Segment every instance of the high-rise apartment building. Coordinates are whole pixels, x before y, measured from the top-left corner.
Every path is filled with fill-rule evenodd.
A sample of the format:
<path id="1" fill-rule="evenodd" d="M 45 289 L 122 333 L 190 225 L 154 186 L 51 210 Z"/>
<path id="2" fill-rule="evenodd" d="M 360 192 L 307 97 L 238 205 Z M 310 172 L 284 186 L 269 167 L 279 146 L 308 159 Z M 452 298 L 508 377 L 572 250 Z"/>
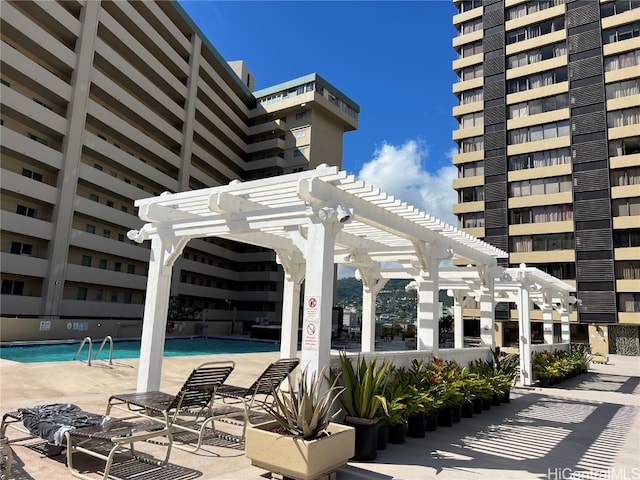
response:
<path id="1" fill-rule="evenodd" d="M 254 92 L 255 79 L 243 62 L 226 62 L 176 1 L 3 1 L 1 12 L 1 245 L 2 285 L 0 314 L 4 317 L 142 319 L 150 245 L 129 242 L 127 232 L 142 226 L 133 202 L 140 198 L 219 185 L 304 170 L 322 163 L 341 165 L 343 133 L 357 128 L 359 106 L 319 75 L 313 74 Z M 202 319 L 252 323 L 257 319 L 279 321 L 283 277 L 272 252 L 218 238 L 191 241 L 174 268 L 171 295 L 203 309 Z"/>
<path id="2" fill-rule="evenodd" d="M 582 302 L 572 319 L 593 341 L 609 340 L 612 352 L 637 354 L 640 319 L 640 3 L 636 0 L 456 0 L 457 13 L 452 20 L 459 33 L 452 43 L 459 55 L 452 65 L 459 79 L 452 88 L 459 100 L 452 113 L 460 124 L 453 136 L 460 149 L 454 160 L 460 175 L 453 185 L 460 196 L 454 210 L 462 229 L 508 252 L 510 266 L 526 263 L 575 285 L 577 296 Z M 507 321 L 514 316 L 505 309 L 495 313 L 504 319 L 502 334 L 505 345 L 510 343 L 518 326 Z"/>

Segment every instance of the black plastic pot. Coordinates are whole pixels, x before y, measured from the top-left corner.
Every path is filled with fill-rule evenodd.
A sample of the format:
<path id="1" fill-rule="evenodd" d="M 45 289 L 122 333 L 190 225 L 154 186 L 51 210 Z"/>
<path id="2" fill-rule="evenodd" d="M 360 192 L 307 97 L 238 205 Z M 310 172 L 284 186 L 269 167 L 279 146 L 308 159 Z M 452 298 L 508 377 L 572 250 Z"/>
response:
<path id="1" fill-rule="evenodd" d="M 471 418 L 473 417 L 474 409 L 474 402 L 472 401 L 464 401 L 461 407 L 461 417 L 464 418 Z"/>
<path id="2" fill-rule="evenodd" d="M 352 459 L 360 461 L 373 461 L 377 456 L 378 432 L 380 425 L 379 418 L 372 419 L 356 417 L 346 416 L 344 422 L 347 425 L 354 427 L 355 431 L 355 453 Z"/>
<path id="3" fill-rule="evenodd" d="M 438 421 L 438 412 L 434 412 L 432 413 L 427 415 L 425 419 L 425 430 L 428 431 L 434 431 L 437 429 Z"/>
<path id="4" fill-rule="evenodd" d="M 417 414 L 415 415 L 410 415 L 407 420 L 407 429 L 406 436 L 416 438 L 422 438 L 425 436 L 426 426 L 426 419 L 424 414 Z"/>
<path id="5" fill-rule="evenodd" d="M 380 425 L 378 432 L 377 446 L 377 450 L 383 450 L 387 448 L 389 435 L 390 427 L 389 425 Z"/>
<path id="6" fill-rule="evenodd" d="M 447 406 L 439 409 L 437 413 L 437 426 L 444 427 L 449 427 L 453 426 L 453 417 L 454 413 L 453 411 L 453 407 Z"/>
<path id="7" fill-rule="evenodd" d="M 407 425 L 403 422 L 395 425 L 391 425 L 389 431 L 388 439 L 388 443 L 395 444 L 403 444 L 406 440 Z"/>

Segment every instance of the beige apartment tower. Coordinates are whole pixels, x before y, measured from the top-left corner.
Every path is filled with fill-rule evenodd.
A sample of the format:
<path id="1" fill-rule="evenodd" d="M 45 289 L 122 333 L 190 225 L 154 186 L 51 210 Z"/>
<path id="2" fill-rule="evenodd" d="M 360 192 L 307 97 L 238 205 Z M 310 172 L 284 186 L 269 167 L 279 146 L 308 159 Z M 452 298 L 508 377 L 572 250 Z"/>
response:
<path id="1" fill-rule="evenodd" d="M 607 348 L 611 353 L 638 354 L 640 315 L 640 3 L 636 0 L 505 0 L 454 0 L 458 11 L 453 22 L 459 33 L 452 43 L 459 55 L 452 65 L 459 79 L 452 88 L 459 101 L 452 112 L 460 124 L 453 137 L 460 147 L 453 161 L 460 171 L 454 186 L 460 196 L 454 210 L 462 229 L 509 252 L 509 266 L 527 263 L 575 285 L 581 304 L 573 315 L 575 333 L 598 349 Z M 508 346 L 517 336 L 517 325 L 510 321 L 516 313 L 505 308 L 495 312 L 501 320 L 501 341 Z"/>
<path id="2" fill-rule="evenodd" d="M 243 62 L 226 62 L 176 1 L 3 1 L 1 11 L 1 254 L 2 290 L 0 300 L 4 331 L 8 317 L 48 320 L 100 319 L 138 326 L 143 314 L 150 247 L 128 241 L 127 232 L 142 225 L 133 204 L 136 199 L 305 170 L 321 164 L 341 165 L 343 134 L 357 128 L 359 106 L 316 73 L 255 92 L 255 77 Z M 248 325 L 261 320 L 279 323 L 283 273 L 272 252 L 219 239 L 201 239 L 190 242 L 174 268 L 171 296 L 202 309 L 200 319 L 214 323 Z"/>

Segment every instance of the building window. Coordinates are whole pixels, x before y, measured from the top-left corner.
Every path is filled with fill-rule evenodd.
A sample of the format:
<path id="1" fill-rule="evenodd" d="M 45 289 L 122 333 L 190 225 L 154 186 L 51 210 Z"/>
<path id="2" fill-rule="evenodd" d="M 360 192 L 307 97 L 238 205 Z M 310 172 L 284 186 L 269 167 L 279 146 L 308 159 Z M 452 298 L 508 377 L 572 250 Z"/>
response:
<path id="1" fill-rule="evenodd" d="M 634 137 L 630 137 L 609 141 L 609 154 L 611 157 L 640 154 L 640 136 L 636 136 Z"/>
<path id="2" fill-rule="evenodd" d="M 300 148 L 294 150 L 293 155 L 295 157 L 301 157 L 306 155 L 306 148 Z"/>
<path id="3" fill-rule="evenodd" d="M 121 233 L 119 233 L 117 237 L 118 241 L 122 241 L 121 242 L 125 241 L 125 235 Z"/>
<path id="4" fill-rule="evenodd" d="M 119 262 L 115 262 L 114 267 L 114 271 L 119 272 L 120 272 L 122 268 L 122 264 Z"/>
<path id="5" fill-rule="evenodd" d="M 637 2 L 634 0 L 618 0 L 614 1 L 608 2 L 601 5 L 601 15 L 603 18 L 623 13 L 634 8 L 637 8 Z"/>
<path id="6" fill-rule="evenodd" d="M 0 84 L 1 84 L 7 87 L 10 87 L 10 83 L 4 79 L 0 79 Z"/>
<path id="7" fill-rule="evenodd" d="M 521 92 L 533 89 L 540 88 L 567 81 L 567 67 L 561 67 L 555 69 L 532 75 L 509 80 L 507 84 L 507 89 L 509 94 Z"/>
<path id="8" fill-rule="evenodd" d="M 296 138 L 302 138 L 306 136 L 306 129 L 301 129 L 293 132 L 293 136 Z"/>
<path id="9" fill-rule="evenodd" d="M 570 124 L 568 120 L 565 121 L 555 122 L 529 127 L 513 130 L 509 132 L 509 144 L 513 145 L 549 139 L 570 135 Z"/>
<path id="10" fill-rule="evenodd" d="M 549 59 L 567 55 L 566 54 L 566 42 L 561 42 L 553 45 L 549 45 L 515 54 L 507 57 L 507 69 L 511 69 L 537 63 Z"/>
<path id="11" fill-rule="evenodd" d="M 99 164 L 95 163 L 97 164 L 94 164 L 94 168 L 100 171 L 103 171 L 103 166 Z"/>
<path id="12" fill-rule="evenodd" d="M 95 194 L 89 194 L 89 197 L 88 197 L 91 201 L 98 202 L 99 202 L 99 196 Z"/>
<path id="13" fill-rule="evenodd" d="M 100 259 L 99 264 L 99 268 L 102 269 L 106 269 L 107 267 L 107 260 L 105 259 Z"/>
<path id="14" fill-rule="evenodd" d="M 622 25 L 614 28 L 608 29 L 603 31 L 602 35 L 602 39 L 603 45 L 620 42 L 626 40 L 633 38 L 636 38 L 640 36 L 640 22 L 634 22 L 634 23 Z"/>
<path id="15" fill-rule="evenodd" d="M 33 208 L 28 207 L 21 205 L 17 205 L 16 209 L 16 213 L 20 215 L 31 217 L 33 218 L 37 218 L 37 210 Z"/>
<path id="16" fill-rule="evenodd" d="M 570 164 L 572 160 L 570 148 L 566 148 L 556 149 L 534 152 L 527 154 L 509 157 L 508 162 L 508 167 L 509 171 L 514 171 L 526 169 L 566 164 Z"/>
<path id="17" fill-rule="evenodd" d="M 102 301 L 103 299 L 103 290 L 99 289 L 95 291 L 95 300 L 98 301 Z"/>
<path id="18" fill-rule="evenodd" d="M 132 293 L 130 292 L 125 292 L 124 295 L 124 303 L 127 304 L 131 304 L 132 302 Z"/>
<path id="19" fill-rule="evenodd" d="M 573 221 L 573 214 L 572 205 L 566 204 L 568 205 L 561 205 L 537 207 L 533 207 L 514 209 L 510 211 L 510 224 L 549 223 L 547 222 L 568 221 Z"/>
<path id="20" fill-rule="evenodd" d="M 469 128 L 476 127 L 484 125 L 484 112 L 474 112 L 461 116 L 459 120 L 459 124 L 460 128 Z"/>
<path id="21" fill-rule="evenodd" d="M 480 201 L 484 201 L 484 186 L 478 186 L 474 187 L 463 188 L 459 192 L 459 203 L 464 203 Z"/>
<path id="22" fill-rule="evenodd" d="M 611 172 L 611 182 L 612 186 L 621 186 L 636 185 L 640 185 L 640 166 L 638 167 L 631 167 L 613 170 Z"/>
<path id="23" fill-rule="evenodd" d="M 304 112 L 300 112 L 296 113 L 295 118 L 297 120 L 303 120 L 305 118 L 306 114 L 306 112 L 302 111 Z"/>
<path id="24" fill-rule="evenodd" d="M 524 17 L 524 16 L 535 13 L 539 11 L 554 7 L 555 6 L 564 4 L 566 0 L 535 0 L 523 3 L 508 9 L 506 15 L 507 20 L 511 20 Z"/>
<path id="25" fill-rule="evenodd" d="M 482 17 L 478 17 L 480 18 L 473 19 L 463 23 L 459 28 L 459 32 L 464 35 L 467 34 L 482 30 L 483 26 Z"/>
<path id="26" fill-rule="evenodd" d="M 104 229 L 103 232 L 103 237 L 107 238 L 111 238 L 111 231 L 107 229 Z"/>
<path id="27" fill-rule="evenodd" d="M 87 223 L 85 230 L 86 232 L 91 234 L 95 234 L 96 227 L 94 225 L 88 224 Z"/>
<path id="28" fill-rule="evenodd" d="M 111 208 L 114 208 L 114 202 L 110 200 L 109 199 L 106 203 L 107 206 Z"/>
<path id="29" fill-rule="evenodd" d="M 614 199 L 612 202 L 612 214 L 614 217 L 629 216 L 640 216 L 640 197 L 635 197 L 633 198 L 628 198 Z"/>
<path id="30" fill-rule="evenodd" d="M 464 0 L 459 4 L 458 8 L 458 12 L 461 13 L 468 11 L 473 9 L 482 7 L 482 0 Z"/>
<path id="31" fill-rule="evenodd" d="M 604 58 L 604 68 L 606 72 L 618 70 L 619 69 L 628 68 L 640 65 L 640 49 L 639 49 Z"/>
<path id="32" fill-rule="evenodd" d="M 640 261 L 620 261 L 615 263 L 616 275 L 616 279 L 627 280 L 635 280 L 640 279 Z"/>
<path id="33" fill-rule="evenodd" d="M 561 109 L 569 108 L 569 94 L 561 94 L 559 95 L 532 100 L 515 104 L 509 105 L 508 110 L 508 118 L 511 119 L 520 118 L 556 110 Z"/>
<path id="34" fill-rule="evenodd" d="M 110 301 L 113 302 L 118 302 L 118 292 L 116 291 L 112 291 L 110 295 Z"/>
<path id="35" fill-rule="evenodd" d="M 508 45 L 539 37 L 554 32 L 564 30 L 565 26 L 565 19 L 563 14 L 563 16 L 537 24 L 531 25 L 506 32 L 506 44 Z"/>
<path id="36" fill-rule="evenodd" d="M 484 161 L 479 161 L 466 163 L 459 165 L 459 173 L 458 177 L 463 178 L 475 176 L 480 176 L 484 175 Z"/>
<path id="37" fill-rule="evenodd" d="M 11 241 L 11 248 L 10 253 L 18 255 L 31 256 L 33 249 L 33 245 L 21 243 L 22 242 L 17 242 Z"/>
<path id="38" fill-rule="evenodd" d="M 628 96 L 640 94 L 640 78 L 635 78 L 635 79 L 613 83 L 606 85 L 606 96 L 607 100 L 626 97 Z"/>
<path id="39" fill-rule="evenodd" d="M 640 293 L 618 293 L 618 303 L 620 312 L 640 312 Z"/>
<path id="40" fill-rule="evenodd" d="M 574 237 L 574 233 L 558 233 L 560 234 L 538 235 L 516 236 L 510 238 L 511 244 L 511 251 L 516 252 L 548 251 L 561 250 L 573 250 L 575 246 Z"/>
<path id="41" fill-rule="evenodd" d="M 566 263 L 554 263 L 537 265 L 538 268 L 544 272 L 551 275 L 563 280 L 575 280 L 576 276 L 575 263 L 573 262 L 569 263 L 565 262 Z"/>
<path id="42" fill-rule="evenodd" d="M 83 255 L 81 261 L 81 265 L 83 266 L 90 267 L 91 265 L 92 257 L 87 255 Z"/>
<path id="43" fill-rule="evenodd" d="M 128 264 L 127 269 L 127 273 L 130 274 L 135 274 L 135 265 L 132 264 Z"/>
<path id="44" fill-rule="evenodd" d="M 481 78 L 483 75 L 483 64 L 479 64 L 463 68 L 459 73 L 459 80 L 464 81 L 471 80 L 477 78 Z"/>
<path id="45" fill-rule="evenodd" d="M 24 281 L 4 280 L 2 281 L 1 292 L 2 294 L 11 295 L 23 295 L 24 287 Z"/>
<path id="46" fill-rule="evenodd" d="M 461 140 L 459 146 L 459 153 L 466 153 L 480 151 L 484 150 L 484 136 L 478 136 L 476 137 L 472 137 Z"/>
<path id="47" fill-rule="evenodd" d="M 459 215 L 459 224 L 461 228 L 476 228 L 485 226 L 484 219 L 484 212 L 471 212 L 469 213 L 464 213 Z"/>
<path id="48" fill-rule="evenodd" d="M 77 295 L 76 299 L 82 301 L 86 301 L 87 297 L 87 288 L 81 287 L 77 289 Z"/>
<path id="49" fill-rule="evenodd" d="M 572 191 L 572 179 L 570 175 L 538 179 L 531 179 L 509 183 L 509 197 L 520 197 L 536 195 L 541 195 Z"/>
<path id="50" fill-rule="evenodd" d="M 27 137 L 41 144 L 46 146 L 48 145 L 48 141 L 33 134 L 29 133 L 27 133 Z"/>
<path id="51" fill-rule="evenodd" d="M 633 108 L 611 111 L 607 113 L 607 117 L 608 127 L 611 128 L 640 124 L 640 107 L 633 107 Z"/>
<path id="52" fill-rule="evenodd" d="M 632 230 L 614 231 L 613 236 L 614 248 L 623 248 L 640 247 L 640 229 L 630 229 Z"/>
<path id="53" fill-rule="evenodd" d="M 467 104 L 479 102 L 483 102 L 483 91 L 482 87 L 474 89 L 468 90 L 461 92 L 460 97 L 460 104 Z"/>
<path id="54" fill-rule="evenodd" d="M 42 182 L 43 178 L 42 174 L 35 172 L 25 168 L 23 168 L 22 171 L 22 176 L 24 176 L 32 179 L 36 181 Z"/>
<path id="55" fill-rule="evenodd" d="M 466 58 L 475 55 L 481 54 L 483 51 L 483 45 L 482 41 L 478 41 L 472 43 L 466 44 L 461 46 L 459 52 L 459 58 Z"/>

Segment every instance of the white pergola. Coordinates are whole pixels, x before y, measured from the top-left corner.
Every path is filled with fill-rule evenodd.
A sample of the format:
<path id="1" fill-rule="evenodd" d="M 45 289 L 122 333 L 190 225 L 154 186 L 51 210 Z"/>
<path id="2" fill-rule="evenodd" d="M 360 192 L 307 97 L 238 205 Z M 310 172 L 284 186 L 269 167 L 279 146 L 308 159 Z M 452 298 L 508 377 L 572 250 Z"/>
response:
<path id="1" fill-rule="evenodd" d="M 486 300 L 481 321 L 493 321 L 493 302 L 504 290 L 494 287 L 494 278 L 513 282 L 511 292 L 517 292 L 519 305 L 529 305 L 530 295 L 538 291 L 538 285 L 553 287 L 547 299 L 568 305 L 568 292 L 557 285 L 558 279 L 542 277 L 526 267 L 515 272 L 497 266 L 497 258 L 507 258 L 506 253 L 396 199 L 334 167 L 322 165 L 314 170 L 246 182 L 234 181 L 227 185 L 136 200 L 140 218 L 147 223 L 139 230 L 129 231 L 128 237 L 138 242 L 151 239 L 151 248 L 137 389 L 141 391 L 159 390 L 166 322 L 173 264 L 190 239 L 213 236 L 273 249 L 285 273 L 282 315 L 281 358 L 297 356 L 298 318 L 301 284 L 305 281 L 302 334 L 301 365 L 314 372 L 319 371 L 330 361 L 334 271 L 335 263 L 346 263 L 355 267 L 363 285 L 362 352 L 373 352 L 375 344 L 375 298 L 389 278 L 413 278 L 418 292 L 417 350 L 434 352 L 438 346 L 438 294 L 440 289 L 465 290 Z M 441 260 L 453 259 L 475 265 L 470 268 L 440 269 Z M 521 320 L 527 319 L 522 307 Z M 398 267 L 384 268 L 391 263 Z"/>

